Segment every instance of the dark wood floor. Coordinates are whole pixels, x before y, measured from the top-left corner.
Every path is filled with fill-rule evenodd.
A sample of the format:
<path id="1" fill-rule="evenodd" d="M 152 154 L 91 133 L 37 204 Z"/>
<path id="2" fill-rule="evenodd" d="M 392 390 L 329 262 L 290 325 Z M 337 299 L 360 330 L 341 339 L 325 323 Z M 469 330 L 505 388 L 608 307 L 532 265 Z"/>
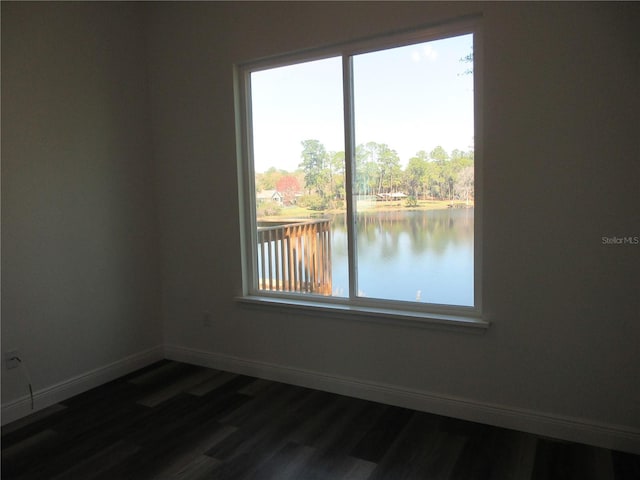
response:
<path id="1" fill-rule="evenodd" d="M 289 479 L 440 479 L 625 480 L 640 480 L 640 456 L 550 439 L 278 383 L 167 361 L 163 361 L 2 428 L 2 479 L 14 479 L 168 479 L 284 480 Z"/>

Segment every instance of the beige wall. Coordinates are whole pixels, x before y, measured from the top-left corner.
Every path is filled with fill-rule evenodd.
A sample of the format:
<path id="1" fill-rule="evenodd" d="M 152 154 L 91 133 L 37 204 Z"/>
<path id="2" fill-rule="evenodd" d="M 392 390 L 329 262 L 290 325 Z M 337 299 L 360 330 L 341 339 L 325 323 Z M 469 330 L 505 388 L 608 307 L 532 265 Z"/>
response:
<path id="1" fill-rule="evenodd" d="M 138 9 L 130 4 L 28 3 L 2 3 L 2 352 L 18 348 L 30 372 L 35 393 L 58 388 L 67 381 L 162 344 L 159 305 L 160 288 L 157 221 L 153 182 L 154 175 L 151 154 L 145 45 Z M 28 394 L 23 372 L 18 369 L 2 372 L 2 406 Z M 36 407 L 50 399 L 37 396 Z"/>
<path id="2" fill-rule="evenodd" d="M 255 367 L 280 366 L 476 402 L 637 429 L 640 425 L 640 377 L 639 247 L 606 247 L 600 244 L 602 235 L 638 235 L 639 127 L 638 5 L 560 4 L 376 3 L 238 4 L 154 5 L 150 19 L 150 46 L 155 154 L 159 174 L 161 225 L 163 234 L 164 328 L 167 344 L 200 357 L 248 362 Z M 297 313 L 268 313 L 238 305 L 233 299 L 241 290 L 240 257 L 235 156 L 232 63 L 435 22 L 469 13 L 483 13 L 485 32 L 484 98 L 485 156 L 483 272 L 485 311 L 493 325 L 483 337 L 308 316 Z M 201 323 L 202 311 L 215 312 L 215 326 L 206 329 Z"/>
<path id="3" fill-rule="evenodd" d="M 220 359 L 283 374 L 306 372 L 314 378 L 345 379 L 345 393 L 356 383 L 416 393 L 416 398 L 453 399 L 490 419 L 492 411 L 528 420 L 522 412 L 599 429 L 640 442 L 640 352 L 639 247 L 602 246 L 602 235 L 639 235 L 639 38 L 635 30 L 640 18 L 638 4 L 406 3 L 161 3 L 140 4 L 2 4 L 2 349 L 19 348 L 30 362 L 35 385 L 41 389 L 164 341 L 169 352 L 190 353 L 195 360 Z M 248 309 L 233 301 L 241 289 L 232 63 L 455 18 L 468 13 L 482 13 L 485 29 L 484 102 L 484 306 L 492 327 L 482 336 Z M 3 374 L 3 403 L 22 395 L 23 385 L 11 374 Z M 213 312 L 213 327 L 202 325 L 202 312 Z"/>

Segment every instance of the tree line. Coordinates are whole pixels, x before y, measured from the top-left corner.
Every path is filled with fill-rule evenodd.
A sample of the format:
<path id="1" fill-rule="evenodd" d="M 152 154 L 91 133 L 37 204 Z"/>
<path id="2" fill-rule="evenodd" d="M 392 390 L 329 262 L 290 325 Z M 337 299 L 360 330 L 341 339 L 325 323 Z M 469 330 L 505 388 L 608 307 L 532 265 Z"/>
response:
<path id="1" fill-rule="evenodd" d="M 369 142 L 356 146 L 354 192 L 358 195 L 379 195 L 404 192 L 410 202 L 420 199 L 449 200 L 472 200 L 474 191 L 474 162 L 473 151 L 454 150 L 447 152 L 439 145 L 429 152 L 422 150 L 416 153 L 403 169 L 397 152 L 385 144 Z M 256 174 L 256 190 L 277 190 L 284 198 L 285 203 L 295 203 L 314 209 L 339 208 L 344 205 L 345 191 L 345 153 L 328 151 L 319 140 L 310 139 L 302 141 L 301 161 L 297 170 L 293 172 L 271 168 L 265 172 Z"/>

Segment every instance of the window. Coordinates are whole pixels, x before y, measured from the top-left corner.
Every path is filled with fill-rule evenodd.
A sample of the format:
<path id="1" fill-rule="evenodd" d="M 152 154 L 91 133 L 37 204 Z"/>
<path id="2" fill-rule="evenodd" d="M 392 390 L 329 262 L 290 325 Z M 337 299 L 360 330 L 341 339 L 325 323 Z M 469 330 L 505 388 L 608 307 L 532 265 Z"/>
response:
<path id="1" fill-rule="evenodd" d="M 466 320 L 480 317 L 479 197 L 480 123 L 474 114 L 479 104 L 479 36 L 475 21 L 420 31 L 388 36 L 317 51 L 247 64 L 238 68 L 240 126 L 245 253 L 245 298 L 255 300 L 415 318 Z"/>

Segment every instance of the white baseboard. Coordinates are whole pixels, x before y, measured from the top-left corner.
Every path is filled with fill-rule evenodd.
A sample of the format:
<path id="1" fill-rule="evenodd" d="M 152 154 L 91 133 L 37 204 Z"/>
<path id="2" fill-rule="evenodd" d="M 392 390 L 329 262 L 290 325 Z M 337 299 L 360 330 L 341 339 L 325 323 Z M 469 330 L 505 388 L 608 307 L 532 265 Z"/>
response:
<path id="1" fill-rule="evenodd" d="M 412 409 L 526 432 L 539 435 L 606 448 L 640 454 L 640 430 L 623 426 L 600 423 L 587 420 L 480 402 L 472 400 L 361 380 L 251 360 L 172 345 L 166 345 L 165 357 L 169 359 L 305 387 Z"/>
<path id="2" fill-rule="evenodd" d="M 6 424 L 139 369 L 164 358 L 272 380 L 412 409 L 536 434 L 569 441 L 640 454 L 640 430 L 624 426 L 601 423 L 588 420 L 539 412 L 518 408 L 479 402 L 473 400 L 356 379 L 252 360 L 172 345 L 154 347 L 46 388 L 34 392 L 34 411 L 30 406 L 30 399 L 28 395 L 2 405 L 2 425 Z"/>
<path id="3" fill-rule="evenodd" d="M 102 367 L 87 372 L 46 388 L 33 392 L 34 407 L 32 411 L 30 397 L 27 395 L 2 405 L 1 409 L 2 425 L 6 424 L 79 394 L 165 358 L 163 346 L 159 345 L 150 349 L 134 354 Z"/>

